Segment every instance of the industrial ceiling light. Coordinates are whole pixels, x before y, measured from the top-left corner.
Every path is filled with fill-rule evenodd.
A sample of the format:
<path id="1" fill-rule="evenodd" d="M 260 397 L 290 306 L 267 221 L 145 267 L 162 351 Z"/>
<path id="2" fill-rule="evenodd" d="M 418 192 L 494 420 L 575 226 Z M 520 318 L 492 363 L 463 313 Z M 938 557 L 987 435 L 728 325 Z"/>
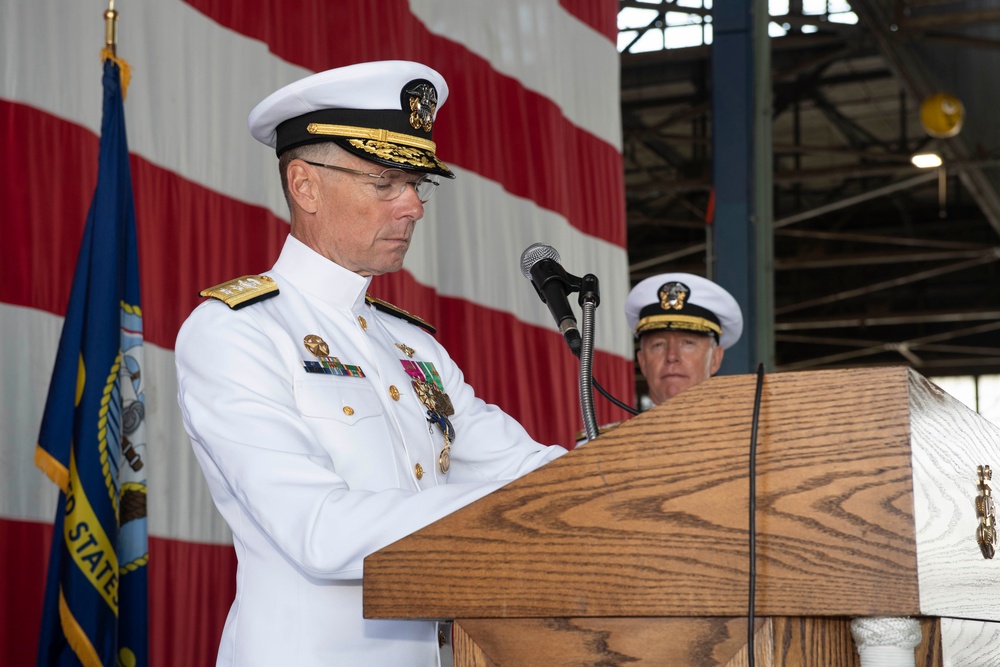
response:
<path id="1" fill-rule="evenodd" d="M 912 156 L 911 161 L 913 165 L 919 168 L 931 168 L 940 167 L 942 164 L 942 159 L 935 153 L 927 153 L 925 154 L 917 154 Z"/>

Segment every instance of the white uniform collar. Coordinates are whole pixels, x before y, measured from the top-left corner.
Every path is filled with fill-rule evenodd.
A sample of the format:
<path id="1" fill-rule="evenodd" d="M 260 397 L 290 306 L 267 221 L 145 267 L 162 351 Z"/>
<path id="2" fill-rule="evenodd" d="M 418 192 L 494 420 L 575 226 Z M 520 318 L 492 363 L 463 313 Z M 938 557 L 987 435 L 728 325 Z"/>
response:
<path id="1" fill-rule="evenodd" d="M 295 284 L 296 288 L 334 306 L 353 310 L 363 307 L 365 303 L 364 298 L 372 278 L 362 276 L 350 271 L 319 254 L 300 241 L 289 234 L 285 242 L 280 255 L 273 268 L 273 272 L 279 274 L 282 280 L 277 281 L 280 290 L 283 279 Z"/>

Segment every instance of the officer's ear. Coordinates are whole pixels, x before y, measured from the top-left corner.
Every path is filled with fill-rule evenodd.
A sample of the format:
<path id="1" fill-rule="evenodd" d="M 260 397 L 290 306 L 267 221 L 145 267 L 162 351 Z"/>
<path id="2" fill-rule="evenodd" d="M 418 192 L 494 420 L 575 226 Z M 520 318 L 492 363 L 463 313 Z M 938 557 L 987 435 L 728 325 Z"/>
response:
<path id="1" fill-rule="evenodd" d="M 720 368 L 724 355 L 724 350 L 720 345 L 716 345 L 713 350 L 712 355 L 711 370 L 710 375 L 714 375 Z"/>
<path id="2" fill-rule="evenodd" d="M 321 194 L 319 169 L 300 159 L 295 159 L 288 163 L 287 172 L 287 178 L 289 197 L 299 208 L 308 213 L 316 213 L 319 209 L 319 203 Z"/>

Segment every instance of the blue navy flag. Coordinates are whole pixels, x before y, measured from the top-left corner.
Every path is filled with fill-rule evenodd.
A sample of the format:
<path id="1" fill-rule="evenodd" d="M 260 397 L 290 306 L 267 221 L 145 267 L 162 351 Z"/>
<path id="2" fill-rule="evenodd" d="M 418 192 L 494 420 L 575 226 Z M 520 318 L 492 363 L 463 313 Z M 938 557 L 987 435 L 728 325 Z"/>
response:
<path id="1" fill-rule="evenodd" d="M 145 395 L 143 378 L 142 327 L 135 217 L 124 114 L 120 62 L 106 50 L 103 77 L 103 109 L 97 183 L 86 224 L 38 440 L 35 462 L 60 488 L 48 573 L 37 665 L 46 666 L 145 667 L 148 663 L 148 649 Z"/>

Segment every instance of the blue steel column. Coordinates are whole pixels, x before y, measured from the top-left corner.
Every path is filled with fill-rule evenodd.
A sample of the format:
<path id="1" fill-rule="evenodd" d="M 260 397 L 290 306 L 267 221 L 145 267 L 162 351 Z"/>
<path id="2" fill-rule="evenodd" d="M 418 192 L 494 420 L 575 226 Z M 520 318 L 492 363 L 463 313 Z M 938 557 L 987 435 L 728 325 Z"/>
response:
<path id="1" fill-rule="evenodd" d="M 715 256 L 709 258 L 710 276 L 735 296 L 743 311 L 745 324 L 742 339 L 726 352 L 720 374 L 753 372 L 760 361 L 768 371 L 774 367 L 773 286 L 773 237 L 770 51 L 767 0 L 724 0 L 713 3 L 712 83 L 712 152 L 715 211 L 712 233 Z"/>

